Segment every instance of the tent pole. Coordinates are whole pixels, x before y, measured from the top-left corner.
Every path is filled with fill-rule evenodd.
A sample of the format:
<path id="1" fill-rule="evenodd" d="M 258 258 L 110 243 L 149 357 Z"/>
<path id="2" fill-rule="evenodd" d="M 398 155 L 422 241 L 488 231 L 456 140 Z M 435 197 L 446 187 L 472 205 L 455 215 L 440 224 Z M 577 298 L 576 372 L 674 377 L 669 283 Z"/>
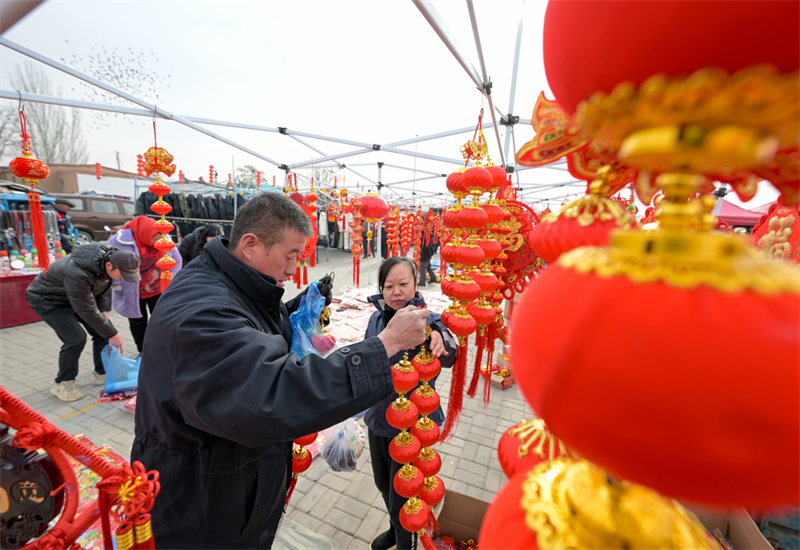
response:
<path id="1" fill-rule="evenodd" d="M 521 13 L 518 24 L 515 48 L 511 86 L 508 110 L 509 119 L 514 112 L 515 100 L 520 54 L 523 25 L 524 18 Z M 513 132 L 513 123 L 510 119 L 506 132 L 505 139 L 505 146 L 506 158 L 515 158 L 515 155 L 510 155 L 511 136 Z M 524 8 L 524 0 L 523 1 L 523 10 Z"/>
<path id="2" fill-rule="evenodd" d="M 375 239 L 375 256 L 376 260 L 375 264 L 376 270 L 376 286 L 379 284 L 377 283 L 382 259 L 382 220 L 377 220 L 376 224 Z M 383 184 L 382 183 L 382 174 L 383 162 L 378 162 L 377 194 L 381 196 Z"/>

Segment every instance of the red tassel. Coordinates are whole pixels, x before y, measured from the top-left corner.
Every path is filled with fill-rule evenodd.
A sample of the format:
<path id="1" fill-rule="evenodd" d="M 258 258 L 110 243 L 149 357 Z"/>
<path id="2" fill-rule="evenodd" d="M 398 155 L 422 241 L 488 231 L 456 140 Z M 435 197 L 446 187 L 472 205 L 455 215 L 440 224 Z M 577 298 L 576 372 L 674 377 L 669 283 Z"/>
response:
<path id="1" fill-rule="evenodd" d="M 151 518 L 150 514 L 142 514 L 134 520 L 134 543 L 133 548 L 136 550 L 155 550 L 155 543 L 152 531 Z"/>
<path id="2" fill-rule="evenodd" d="M 306 261 L 306 263 L 303 267 L 303 285 L 308 285 L 308 264 Z"/>
<path id="3" fill-rule="evenodd" d="M 299 289 L 301 288 L 301 279 L 302 281 L 301 272 L 301 263 L 298 259 L 296 266 L 296 271 L 294 277 L 294 279 L 296 283 L 296 288 Z"/>
<path id="4" fill-rule="evenodd" d="M 423 548 L 426 550 L 436 550 L 437 548 L 431 537 L 427 535 L 423 530 L 418 533 Z"/>
<path id="5" fill-rule="evenodd" d="M 172 273 L 168 271 L 164 271 L 161 273 L 160 280 L 161 292 L 163 293 L 167 288 L 171 281 L 172 277 Z"/>
<path id="6" fill-rule="evenodd" d="M 288 488 L 284 505 L 284 509 L 288 506 L 289 502 L 294 490 L 297 483 L 298 478 L 298 474 L 293 474 Z"/>
<path id="7" fill-rule="evenodd" d="M 478 336 L 476 338 L 476 344 L 477 348 L 476 359 L 474 366 L 473 373 L 467 393 L 470 398 L 474 398 L 476 394 L 478 383 L 480 379 L 482 358 L 483 358 L 483 351 L 485 343 L 485 336 L 481 333 L 486 329 L 482 328 L 479 328 Z"/>
<path id="8" fill-rule="evenodd" d="M 487 342 L 486 346 L 487 350 L 487 360 L 490 371 L 493 364 L 494 350 L 495 346 L 497 323 L 493 322 L 488 326 Z M 483 391 L 483 397 L 484 407 L 486 407 L 490 401 L 491 385 L 490 380 L 492 375 L 485 377 Z"/>
<path id="9" fill-rule="evenodd" d="M 464 344 L 458 346 L 456 360 L 452 369 L 452 377 L 447 414 L 440 441 L 447 441 L 453 434 L 457 423 L 461 415 L 463 410 L 464 388 L 466 380 L 466 369 L 468 337 L 463 337 Z"/>
<path id="10" fill-rule="evenodd" d="M 316 260 L 315 262 L 316 253 L 312 253 L 310 257 L 310 267 L 314 268 L 315 266 L 316 268 Z"/>
<path id="11" fill-rule="evenodd" d="M 47 241 L 40 195 L 34 191 L 27 193 L 30 207 L 30 215 L 31 225 L 33 232 L 35 246 L 38 254 L 39 267 L 45 272 L 49 265 L 49 249 Z"/>
<path id="12" fill-rule="evenodd" d="M 358 287 L 356 274 L 357 273 L 356 264 L 356 257 L 354 254 L 353 259 L 353 271 L 352 278 L 354 286 Z"/>
<path id="13" fill-rule="evenodd" d="M 424 528 L 424 530 L 432 539 L 438 536 L 440 532 L 440 527 L 439 523 L 437 519 L 431 510 L 429 514 L 428 522 Z"/>

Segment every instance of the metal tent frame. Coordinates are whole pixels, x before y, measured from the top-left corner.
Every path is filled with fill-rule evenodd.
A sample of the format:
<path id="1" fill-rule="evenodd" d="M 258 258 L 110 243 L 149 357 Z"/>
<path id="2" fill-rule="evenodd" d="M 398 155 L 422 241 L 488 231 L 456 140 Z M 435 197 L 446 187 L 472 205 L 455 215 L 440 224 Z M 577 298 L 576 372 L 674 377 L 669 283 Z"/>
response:
<path id="1" fill-rule="evenodd" d="M 464 166 L 463 159 L 446 157 L 417 150 L 418 144 L 474 131 L 474 126 L 454 129 L 383 144 L 373 143 L 311 133 L 279 126 L 271 127 L 178 114 L 143 100 L 62 63 L 0 36 L 0 46 L 10 49 L 130 102 L 139 107 L 127 107 L 33 94 L 9 90 L 0 90 L 0 98 L 24 102 L 41 103 L 73 108 L 96 110 L 126 115 L 159 118 L 176 122 L 268 163 L 285 172 L 297 174 L 303 191 L 310 186 L 310 176 L 303 173 L 308 168 L 334 168 L 350 172 L 390 200 L 413 205 L 422 202 L 435 208 L 453 202 L 449 194 L 418 187 L 416 183 L 444 178 L 457 167 Z M 507 112 L 500 109 L 491 93 L 492 83 L 488 76 L 473 0 L 465 0 L 478 57 L 480 72 L 475 68 L 452 38 L 430 0 L 411 0 L 487 101 L 491 122 L 483 122 L 483 130 L 493 130 L 503 167 L 515 176 L 515 182 L 525 200 L 532 204 L 560 201 L 563 197 L 584 193 L 585 182 L 571 178 L 555 183 L 536 183 L 520 177 L 520 173 L 548 170 L 566 171 L 565 163 L 536 168 L 517 166 L 514 160 L 515 143 L 514 128 L 517 123 L 530 124 L 530 120 L 513 115 L 522 38 L 523 21 L 521 16 L 517 26 L 511 88 Z M 282 162 L 207 128 L 207 126 L 250 130 L 285 135 L 320 157 L 294 162 Z M 378 152 L 415 158 L 414 169 L 383 161 L 346 164 L 345 159 Z M 316 142 L 323 142 L 351 146 L 351 150 L 335 154 L 326 153 Z M 416 168 L 416 159 L 432 161 L 442 166 L 441 171 Z M 569 192 L 556 196 L 534 197 L 538 193 L 565 188 Z M 377 178 L 368 176 L 362 168 L 377 167 Z M 384 167 L 395 179 L 385 183 L 382 178 Z M 507 128 L 503 144 L 499 131 L 498 122 Z M 414 175 L 411 180 L 402 172 L 413 169 Z M 415 150 L 407 149 L 414 144 Z"/>

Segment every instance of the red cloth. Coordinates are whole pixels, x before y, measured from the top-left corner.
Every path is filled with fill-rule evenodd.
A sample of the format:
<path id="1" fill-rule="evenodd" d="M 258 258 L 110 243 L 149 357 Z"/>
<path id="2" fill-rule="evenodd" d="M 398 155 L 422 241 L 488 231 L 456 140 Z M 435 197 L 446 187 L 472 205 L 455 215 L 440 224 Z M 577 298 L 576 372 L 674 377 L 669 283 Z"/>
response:
<path id="1" fill-rule="evenodd" d="M 160 279 L 161 271 L 155 264 L 162 255 L 161 252 L 152 246 L 153 240 L 158 233 L 155 227 L 155 220 L 145 216 L 137 216 L 123 227 L 132 231 L 140 257 L 140 268 L 141 280 L 139 284 L 139 298 L 144 299 L 157 295 L 161 293 Z"/>

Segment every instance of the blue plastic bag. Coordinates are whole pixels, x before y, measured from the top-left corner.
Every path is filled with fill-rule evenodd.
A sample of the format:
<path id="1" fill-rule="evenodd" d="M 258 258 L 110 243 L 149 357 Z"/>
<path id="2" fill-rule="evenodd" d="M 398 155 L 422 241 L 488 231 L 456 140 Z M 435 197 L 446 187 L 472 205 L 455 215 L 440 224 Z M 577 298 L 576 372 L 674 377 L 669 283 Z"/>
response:
<path id="1" fill-rule="evenodd" d="M 325 297 L 321 295 L 315 282 L 308 286 L 307 294 L 301 298 L 300 307 L 289 317 L 293 333 L 290 351 L 302 358 L 311 353 L 325 355 L 335 348 L 335 341 L 332 336 L 325 334 L 320 323 L 320 317 L 325 304 Z"/>
<path id="2" fill-rule="evenodd" d="M 119 353 L 115 346 L 109 345 L 104 348 L 101 356 L 106 375 L 105 386 L 106 393 L 112 393 L 131 390 L 137 388 L 138 384 L 138 376 L 141 360 L 141 358 L 134 359 L 126 357 Z"/>

